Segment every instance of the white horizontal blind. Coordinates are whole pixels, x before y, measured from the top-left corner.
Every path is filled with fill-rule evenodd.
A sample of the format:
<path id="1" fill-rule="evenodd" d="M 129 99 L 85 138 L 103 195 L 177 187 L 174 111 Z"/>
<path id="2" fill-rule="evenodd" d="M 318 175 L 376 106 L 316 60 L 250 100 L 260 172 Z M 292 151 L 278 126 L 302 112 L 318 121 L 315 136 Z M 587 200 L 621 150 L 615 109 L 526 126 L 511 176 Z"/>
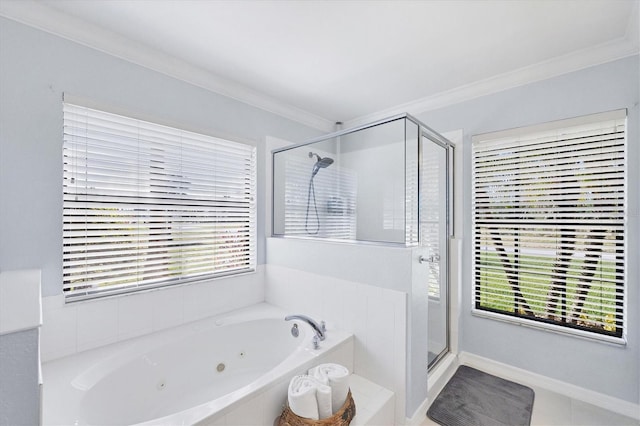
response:
<path id="1" fill-rule="evenodd" d="M 357 180 L 354 172 L 340 167 L 335 163 L 326 168 L 320 169 L 311 182 L 314 161 L 304 158 L 291 156 L 285 160 L 285 235 L 292 236 L 316 236 L 326 238 L 352 240 L 356 239 L 356 210 Z"/>
<path id="2" fill-rule="evenodd" d="M 446 194 L 442 194 L 445 182 L 441 182 L 441 173 L 439 160 L 434 151 L 425 149 L 423 153 L 421 173 L 420 208 L 421 219 L 420 223 L 421 245 L 427 249 L 426 253 L 428 257 L 440 258 L 441 233 L 447 231 L 441 228 L 443 205 L 446 201 Z M 429 271 L 427 283 L 428 294 L 431 299 L 440 299 L 440 261 L 431 261 L 427 264 Z M 425 141 L 424 144 L 434 144 L 429 141 Z"/>
<path id="3" fill-rule="evenodd" d="M 254 270 L 256 261 L 256 156 L 254 147 L 66 103 L 64 107 L 63 179 L 63 288 L 68 301 Z"/>
<path id="4" fill-rule="evenodd" d="M 545 128 L 526 128 L 500 135 L 480 135 L 473 140 L 473 209 L 475 309 L 555 325 L 617 338 L 623 337 L 624 321 L 626 178 L 626 159 L 625 110 L 557 123 Z"/>
<path id="5" fill-rule="evenodd" d="M 420 213 L 421 211 L 419 207 L 420 199 L 424 194 L 420 194 L 419 175 L 418 171 L 419 167 L 417 159 L 412 156 L 407 155 L 405 167 L 405 194 L 404 198 L 405 224 L 405 244 L 408 246 L 417 245 L 420 239 L 419 232 L 423 232 L 420 229 Z M 385 222 L 385 229 L 395 229 L 392 227 L 387 227 Z M 423 162 L 423 170 L 428 167 Z M 387 212 L 385 208 L 385 219 Z"/>

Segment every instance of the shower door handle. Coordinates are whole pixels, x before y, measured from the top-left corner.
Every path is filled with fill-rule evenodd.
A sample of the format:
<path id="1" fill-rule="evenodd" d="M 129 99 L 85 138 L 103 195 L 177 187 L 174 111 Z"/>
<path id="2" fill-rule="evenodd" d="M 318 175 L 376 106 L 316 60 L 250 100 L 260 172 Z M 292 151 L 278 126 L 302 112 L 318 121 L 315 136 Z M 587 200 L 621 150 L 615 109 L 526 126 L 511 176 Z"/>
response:
<path id="1" fill-rule="evenodd" d="M 422 264 L 423 263 L 435 263 L 440 261 L 440 256 L 438 255 L 431 255 L 427 257 L 421 255 L 419 258 L 419 262 Z"/>

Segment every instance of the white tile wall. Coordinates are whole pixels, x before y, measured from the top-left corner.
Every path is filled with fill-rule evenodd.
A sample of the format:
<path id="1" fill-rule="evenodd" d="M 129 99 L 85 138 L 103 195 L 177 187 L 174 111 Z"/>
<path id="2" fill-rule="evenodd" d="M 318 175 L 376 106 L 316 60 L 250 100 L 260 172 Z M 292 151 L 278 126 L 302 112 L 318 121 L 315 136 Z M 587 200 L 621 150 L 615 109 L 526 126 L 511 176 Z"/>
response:
<path id="1" fill-rule="evenodd" d="M 41 331 L 41 357 L 44 362 L 101 346 L 146 334 L 254 304 L 264 302 L 264 288 L 263 284 L 264 266 L 260 265 L 254 273 L 173 287 L 96 300 L 65 304 L 63 295 L 59 295 L 43 298 L 43 323 Z"/>
<path id="2" fill-rule="evenodd" d="M 118 301 L 118 310 L 117 314 L 118 330 L 118 341 L 147 334 L 153 332 L 153 301 L 150 293 L 145 293 L 141 297 L 129 296 L 122 297 Z"/>
<path id="3" fill-rule="evenodd" d="M 318 320 L 325 320 L 330 327 L 335 327 L 352 332 L 355 336 L 354 347 L 354 372 L 390 390 L 395 393 L 395 424 L 404 424 L 405 416 L 404 412 L 406 393 L 406 319 L 407 293 L 340 279 L 271 264 L 266 266 L 265 275 L 265 300 L 293 313 L 307 314 Z"/>
<path id="4" fill-rule="evenodd" d="M 43 298 L 43 323 L 40 335 L 41 357 L 43 361 L 57 358 L 77 352 L 77 310 L 75 306 L 64 310 L 64 300 L 62 295 L 49 297 Z"/>
<path id="5" fill-rule="evenodd" d="M 205 285 L 197 284 L 195 285 L 187 285 L 183 287 L 183 317 L 185 322 L 190 322 L 202 319 L 209 316 L 209 312 L 215 311 L 213 303 L 214 295 L 214 287 L 210 285 Z"/>
<path id="6" fill-rule="evenodd" d="M 386 426 L 394 424 L 394 395 L 391 391 L 376 384 L 358 375 L 352 375 L 350 378 L 350 385 L 352 394 L 356 407 L 356 415 L 352 421 L 352 425 L 357 426 L 369 426 L 384 425 Z"/>
<path id="7" fill-rule="evenodd" d="M 0 335 L 41 327 L 42 322 L 41 283 L 41 270 L 12 270 L 0 272 Z"/>
<path id="8" fill-rule="evenodd" d="M 157 331 L 179 325 L 185 322 L 184 319 L 184 286 L 180 286 L 173 288 L 167 288 L 160 291 L 150 292 L 149 295 L 151 300 L 152 312 L 152 323 L 153 331 Z"/>
<path id="9" fill-rule="evenodd" d="M 119 298 L 112 298 L 105 300 L 87 302 L 77 306 L 77 324 L 76 328 L 77 348 L 78 352 L 109 344 L 118 341 L 118 310 Z"/>

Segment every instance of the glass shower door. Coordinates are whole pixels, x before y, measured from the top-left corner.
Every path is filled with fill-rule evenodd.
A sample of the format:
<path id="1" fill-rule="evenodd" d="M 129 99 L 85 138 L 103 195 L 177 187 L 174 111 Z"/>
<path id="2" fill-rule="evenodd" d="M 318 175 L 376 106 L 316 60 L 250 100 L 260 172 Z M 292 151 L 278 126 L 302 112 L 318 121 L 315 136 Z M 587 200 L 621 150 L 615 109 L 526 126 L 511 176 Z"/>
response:
<path id="1" fill-rule="evenodd" d="M 427 269 L 428 275 L 426 284 L 428 296 L 428 368 L 432 367 L 449 351 L 448 296 L 448 271 L 447 246 L 449 231 L 448 226 L 449 184 L 448 173 L 449 155 L 447 147 L 429 138 L 423 133 L 421 150 L 422 156 L 420 175 L 420 244 L 426 253 L 422 261 Z"/>

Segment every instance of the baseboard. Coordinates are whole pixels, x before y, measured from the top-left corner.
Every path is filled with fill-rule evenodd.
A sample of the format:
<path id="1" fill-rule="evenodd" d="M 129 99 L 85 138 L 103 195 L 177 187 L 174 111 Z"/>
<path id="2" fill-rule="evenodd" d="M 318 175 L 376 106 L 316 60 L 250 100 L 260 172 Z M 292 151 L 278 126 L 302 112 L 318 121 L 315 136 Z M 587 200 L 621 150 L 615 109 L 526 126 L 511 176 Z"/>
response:
<path id="1" fill-rule="evenodd" d="M 461 352 L 458 356 L 459 365 L 466 365 L 524 385 L 540 387 L 589 404 L 632 418 L 636 420 L 640 420 L 640 405 L 626 401 L 607 395 L 558 380 L 522 369 L 505 364 L 473 354 L 465 352 Z"/>

